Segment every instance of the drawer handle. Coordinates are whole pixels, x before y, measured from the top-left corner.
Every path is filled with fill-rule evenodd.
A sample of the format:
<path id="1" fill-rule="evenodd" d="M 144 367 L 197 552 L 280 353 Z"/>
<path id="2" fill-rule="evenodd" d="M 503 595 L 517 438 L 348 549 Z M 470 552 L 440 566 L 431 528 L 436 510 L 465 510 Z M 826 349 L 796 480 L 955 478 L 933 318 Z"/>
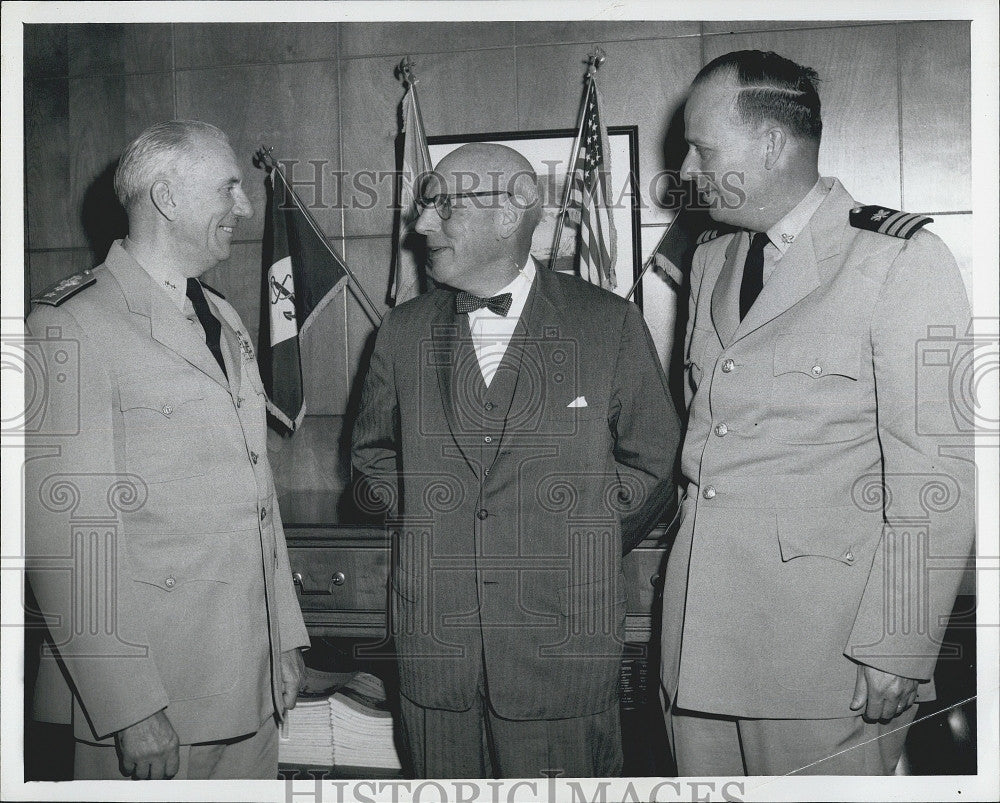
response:
<path id="1" fill-rule="evenodd" d="M 302 595 L 329 595 L 333 593 L 329 588 L 313 590 L 305 588 L 303 576 L 301 572 L 295 571 L 292 575 L 293 584 L 298 587 L 299 591 Z M 337 571 L 331 577 L 330 581 L 332 585 L 341 586 L 346 582 L 346 576 L 342 571 Z"/>

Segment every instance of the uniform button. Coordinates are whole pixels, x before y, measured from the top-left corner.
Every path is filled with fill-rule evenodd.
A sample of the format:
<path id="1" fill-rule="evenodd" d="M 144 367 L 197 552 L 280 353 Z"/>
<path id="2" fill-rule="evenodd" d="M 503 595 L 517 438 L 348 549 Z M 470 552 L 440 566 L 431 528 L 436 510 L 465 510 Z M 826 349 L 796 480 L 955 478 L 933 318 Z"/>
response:
<path id="1" fill-rule="evenodd" d="M 164 581 L 164 586 L 169 589 L 175 587 L 176 581 L 173 576 L 168 576 Z"/>
<path id="2" fill-rule="evenodd" d="M 715 427 L 715 431 L 716 435 L 720 437 L 724 437 L 728 432 L 728 426 L 724 423 L 720 423 Z"/>
<path id="3" fill-rule="evenodd" d="M 262 507 L 260 511 L 260 519 L 262 522 L 265 518 L 267 513 L 266 508 Z"/>
<path id="4" fill-rule="evenodd" d="M 173 408 L 169 404 L 165 404 L 161 409 L 163 414 L 169 416 L 173 413 Z"/>
<path id="5" fill-rule="evenodd" d="M 716 495 L 716 489 L 712 486 L 708 486 L 703 489 L 703 497 L 706 499 L 713 499 Z"/>
<path id="6" fill-rule="evenodd" d="M 479 520 L 485 520 L 489 515 L 487 509 L 481 509 L 477 511 L 476 515 Z"/>
<path id="7" fill-rule="evenodd" d="M 257 463 L 259 458 L 258 454 L 254 452 L 250 452 L 250 457 L 251 461 L 255 466 Z"/>
<path id="8" fill-rule="evenodd" d="M 853 562 L 856 559 L 853 553 L 849 548 L 844 555 L 844 559 L 849 563 Z"/>
<path id="9" fill-rule="evenodd" d="M 814 376 L 820 376 L 824 370 L 821 365 L 817 364 L 812 367 L 811 372 Z"/>
<path id="10" fill-rule="evenodd" d="M 487 435 L 488 436 L 484 436 L 484 442 L 488 444 L 493 442 L 491 441 L 493 440 L 491 436 Z"/>
<path id="11" fill-rule="evenodd" d="M 243 401 L 243 397 L 237 397 L 236 402 L 237 409 L 238 408 L 240 408 Z"/>
<path id="12" fill-rule="evenodd" d="M 726 359 L 722 365 L 722 370 L 724 373 L 728 373 L 732 372 L 735 366 L 734 360 L 730 359 Z"/>
<path id="13" fill-rule="evenodd" d="M 493 410 L 494 406 L 495 405 L 491 402 L 486 402 L 484 406 L 487 411 Z"/>

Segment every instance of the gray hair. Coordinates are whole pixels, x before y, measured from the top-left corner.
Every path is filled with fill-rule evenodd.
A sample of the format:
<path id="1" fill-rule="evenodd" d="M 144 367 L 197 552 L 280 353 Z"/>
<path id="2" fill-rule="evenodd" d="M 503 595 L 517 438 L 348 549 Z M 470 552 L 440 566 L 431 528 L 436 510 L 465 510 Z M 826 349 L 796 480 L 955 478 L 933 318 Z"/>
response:
<path id="1" fill-rule="evenodd" d="M 115 174 L 114 189 L 121 204 L 127 210 L 146 192 L 158 178 L 175 170 L 178 162 L 182 162 L 191 149 L 196 135 L 202 135 L 220 140 L 228 144 L 229 140 L 225 133 L 215 126 L 201 121 L 191 120 L 174 120 L 157 123 L 147 128 L 125 148 Z"/>

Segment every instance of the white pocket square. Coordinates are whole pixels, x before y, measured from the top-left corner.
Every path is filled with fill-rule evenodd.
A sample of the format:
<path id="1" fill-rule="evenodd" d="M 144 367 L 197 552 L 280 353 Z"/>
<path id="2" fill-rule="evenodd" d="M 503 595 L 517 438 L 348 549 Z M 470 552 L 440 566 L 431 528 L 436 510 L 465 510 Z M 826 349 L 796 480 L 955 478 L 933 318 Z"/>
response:
<path id="1" fill-rule="evenodd" d="M 585 396 L 579 396 L 576 398 L 567 405 L 567 408 L 582 408 L 588 406 Z"/>

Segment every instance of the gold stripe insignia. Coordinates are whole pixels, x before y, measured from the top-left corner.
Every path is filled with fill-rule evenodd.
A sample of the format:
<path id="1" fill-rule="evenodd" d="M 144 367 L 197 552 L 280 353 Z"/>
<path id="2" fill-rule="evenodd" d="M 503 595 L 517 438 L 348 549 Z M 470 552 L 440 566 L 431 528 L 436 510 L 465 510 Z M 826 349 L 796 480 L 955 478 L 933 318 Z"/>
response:
<path id="1" fill-rule="evenodd" d="M 32 298 L 32 302 L 45 304 L 53 306 L 58 306 L 87 287 L 96 283 L 97 279 L 89 269 L 63 279 L 58 282 L 39 295 Z"/>
<path id="2" fill-rule="evenodd" d="M 907 213 L 879 206 L 868 205 L 853 208 L 850 213 L 850 224 L 854 227 L 909 240 L 915 232 L 934 219 L 925 215 Z"/>

